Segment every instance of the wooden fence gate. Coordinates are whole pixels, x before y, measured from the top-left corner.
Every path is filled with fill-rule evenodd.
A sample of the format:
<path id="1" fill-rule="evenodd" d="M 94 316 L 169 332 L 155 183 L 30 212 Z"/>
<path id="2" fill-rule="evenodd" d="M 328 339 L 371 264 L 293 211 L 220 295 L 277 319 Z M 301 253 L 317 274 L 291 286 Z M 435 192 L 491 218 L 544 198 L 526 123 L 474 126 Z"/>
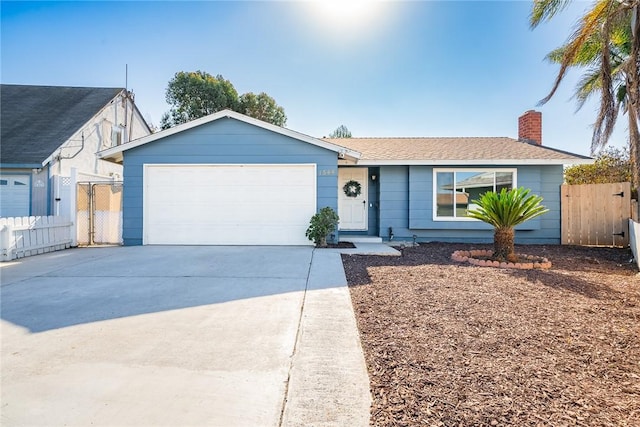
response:
<path id="1" fill-rule="evenodd" d="M 77 236 L 79 245 L 114 244 L 122 244 L 122 194 L 123 186 L 122 182 L 99 183 L 90 182 L 77 184 L 77 197 L 76 201 L 77 215 Z"/>
<path id="2" fill-rule="evenodd" d="M 631 187 L 629 182 L 624 183 L 571 185 L 561 185 L 561 243 L 568 245 L 625 246 L 629 245 L 629 236 L 628 225 L 631 212 Z"/>

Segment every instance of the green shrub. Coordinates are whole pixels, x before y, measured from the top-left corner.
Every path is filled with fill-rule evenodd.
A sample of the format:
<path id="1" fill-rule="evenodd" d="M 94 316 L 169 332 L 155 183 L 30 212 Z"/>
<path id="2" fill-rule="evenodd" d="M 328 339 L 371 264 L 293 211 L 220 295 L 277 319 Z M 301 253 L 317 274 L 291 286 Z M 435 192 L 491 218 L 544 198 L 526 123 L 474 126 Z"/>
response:
<path id="1" fill-rule="evenodd" d="M 471 201 L 478 205 L 477 209 L 468 210 L 468 217 L 477 219 L 486 222 L 494 227 L 494 251 L 493 258 L 502 261 L 514 261 L 516 256 L 514 248 L 515 226 L 548 212 L 547 208 L 541 205 L 542 197 L 535 195 L 530 195 L 530 189 L 516 188 L 509 190 L 504 188 L 498 193 L 490 191 L 482 194 L 479 200 Z"/>
<path id="2" fill-rule="evenodd" d="M 339 218 L 336 212 L 331 207 L 324 207 L 310 219 L 310 225 L 306 231 L 306 237 L 315 243 L 316 247 L 326 247 L 327 243 L 326 239 L 328 234 L 336 230 Z"/>

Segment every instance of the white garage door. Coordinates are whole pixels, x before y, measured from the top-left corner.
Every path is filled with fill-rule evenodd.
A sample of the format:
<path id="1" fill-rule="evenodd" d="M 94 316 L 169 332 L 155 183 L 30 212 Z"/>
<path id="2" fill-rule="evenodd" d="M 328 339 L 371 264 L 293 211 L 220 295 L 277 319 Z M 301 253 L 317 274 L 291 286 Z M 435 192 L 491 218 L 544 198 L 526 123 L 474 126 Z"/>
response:
<path id="1" fill-rule="evenodd" d="M 26 175 L 0 175 L 0 217 L 15 217 L 28 216 L 30 212 L 29 206 L 30 186 L 30 178 Z"/>
<path id="2" fill-rule="evenodd" d="M 247 245 L 308 245 L 312 243 L 304 236 L 311 217 L 316 211 L 316 165 L 145 165 L 144 186 L 144 244 Z"/>

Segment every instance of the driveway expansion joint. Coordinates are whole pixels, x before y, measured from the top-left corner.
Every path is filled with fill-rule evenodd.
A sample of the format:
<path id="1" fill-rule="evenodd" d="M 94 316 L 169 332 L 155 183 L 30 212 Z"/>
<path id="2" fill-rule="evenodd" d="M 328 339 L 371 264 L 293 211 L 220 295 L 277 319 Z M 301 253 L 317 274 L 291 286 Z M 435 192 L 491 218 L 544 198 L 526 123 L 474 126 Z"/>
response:
<path id="1" fill-rule="evenodd" d="M 315 253 L 315 248 L 311 254 L 307 274 L 300 310 L 292 354 L 291 353 L 289 364 L 282 405 L 279 418 L 278 427 L 282 427 L 287 403 L 289 399 L 289 388 L 295 357 L 298 347 L 302 326 L 303 316 L 308 288 L 309 288 L 309 279 L 313 262 L 313 258 Z"/>

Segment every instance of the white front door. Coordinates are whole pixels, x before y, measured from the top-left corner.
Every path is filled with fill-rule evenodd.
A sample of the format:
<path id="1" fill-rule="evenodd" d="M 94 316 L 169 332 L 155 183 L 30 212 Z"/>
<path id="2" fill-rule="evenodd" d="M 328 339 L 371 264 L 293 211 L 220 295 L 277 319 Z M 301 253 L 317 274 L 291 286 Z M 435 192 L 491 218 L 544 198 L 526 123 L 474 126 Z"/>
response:
<path id="1" fill-rule="evenodd" d="M 340 219 L 339 226 L 339 230 L 367 230 L 368 214 L 368 206 L 367 202 L 368 198 L 368 168 L 338 168 L 338 214 Z M 360 184 L 359 193 L 356 197 L 352 191 L 349 196 L 345 191 L 345 186 L 350 180 Z M 354 184 L 350 190 L 357 188 Z"/>

